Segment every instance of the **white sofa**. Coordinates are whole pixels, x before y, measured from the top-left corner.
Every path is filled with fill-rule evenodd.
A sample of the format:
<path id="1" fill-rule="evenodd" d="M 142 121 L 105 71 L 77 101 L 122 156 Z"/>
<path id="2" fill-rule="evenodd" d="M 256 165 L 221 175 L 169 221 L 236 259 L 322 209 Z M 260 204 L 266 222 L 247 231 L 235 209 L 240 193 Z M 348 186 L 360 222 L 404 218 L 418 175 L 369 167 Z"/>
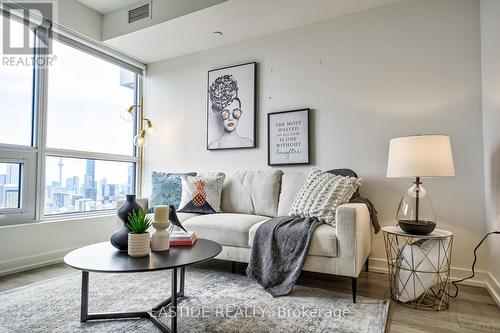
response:
<path id="1" fill-rule="evenodd" d="M 235 262 L 248 262 L 254 235 L 260 225 L 273 217 L 287 215 L 294 198 L 306 179 L 307 174 L 276 171 L 239 171 L 230 174 L 226 173 L 221 202 L 221 209 L 223 213 L 217 214 L 203 215 L 186 213 L 178 213 L 178 217 L 186 229 L 195 231 L 198 237 L 213 240 L 223 245 L 223 251 L 215 258 Z M 353 302 L 356 302 L 356 286 L 357 278 L 366 262 L 371 249 L 371 225 L 369 212 L 366 204 L 350 203 L 338 207 L 336 214 L 336 227 L 324 224 L 317 228 L 313 236 L 308 256 L 304 265 L 303 270 L 344 276 L 352 279 Z M 146 208 L 147 199 L 138 202 Z"/>

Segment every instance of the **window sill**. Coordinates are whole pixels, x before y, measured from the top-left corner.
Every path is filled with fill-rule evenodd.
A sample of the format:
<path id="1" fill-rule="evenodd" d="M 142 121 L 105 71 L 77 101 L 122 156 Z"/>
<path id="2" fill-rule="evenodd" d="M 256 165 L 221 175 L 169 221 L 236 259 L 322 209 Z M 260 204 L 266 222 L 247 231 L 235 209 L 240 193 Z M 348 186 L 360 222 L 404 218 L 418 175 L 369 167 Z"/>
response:
<path id="1" fill-rule="evenodd" d="M 4 221 L 0 220 L 0 229 L 5 228 L 19 227 L 26 226 L 40 225 L 52 223 L 59 223 L 78 220 L 84 220 L 104 218 L 111 218 L 116 216 L 116 211 L 107 211 L 105 212 L 81 215 L 83 214 L 74 214 L 61 216 L 57 216 L 45 217 L 40 220 L 16 221 Z"/>

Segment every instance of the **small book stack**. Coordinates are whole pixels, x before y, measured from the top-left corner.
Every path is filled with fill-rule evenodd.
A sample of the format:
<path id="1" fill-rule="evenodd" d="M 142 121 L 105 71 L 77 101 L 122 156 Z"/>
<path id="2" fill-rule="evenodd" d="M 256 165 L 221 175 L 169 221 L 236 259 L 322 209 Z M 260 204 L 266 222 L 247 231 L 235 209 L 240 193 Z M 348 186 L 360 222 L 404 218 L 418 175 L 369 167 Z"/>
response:
<path id="1" fill-rule="evenodd" d="M 171 235 L 170 236 L 170 246 L 191 246 L 196 242 L 197 238 L 196 234 L 192 231 L 185 232 L 183 231 L 172 231 Z"/>

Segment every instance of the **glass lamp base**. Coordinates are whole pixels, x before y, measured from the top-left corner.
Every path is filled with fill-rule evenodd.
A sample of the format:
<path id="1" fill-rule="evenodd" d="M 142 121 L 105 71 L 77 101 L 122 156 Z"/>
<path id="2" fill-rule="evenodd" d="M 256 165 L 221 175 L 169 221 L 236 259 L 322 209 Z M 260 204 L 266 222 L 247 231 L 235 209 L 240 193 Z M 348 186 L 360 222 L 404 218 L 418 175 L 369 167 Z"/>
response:
<path id="1" fill-rule="evenodd" d="M 418 235 L 426 235 L 431 233 L 436 227 L 436 220 L 433 207 L 429 196 L 427 192 L 423 187 L 419 177 L 417 177 L 415 182 L 404 194 L 398 206 L 397 219 L 399 225 L 402 230 L 408 233 Z"/>
<path id="2" fill-rule="evenodd" d="M 398 224 L 401 229 L 407 233 L 417 235 L 427 235 L 433 232 L 437 224 L 433 221 L 419 220 L 420 221 L 410 220 L 400 220 L 399 219 Z"/>

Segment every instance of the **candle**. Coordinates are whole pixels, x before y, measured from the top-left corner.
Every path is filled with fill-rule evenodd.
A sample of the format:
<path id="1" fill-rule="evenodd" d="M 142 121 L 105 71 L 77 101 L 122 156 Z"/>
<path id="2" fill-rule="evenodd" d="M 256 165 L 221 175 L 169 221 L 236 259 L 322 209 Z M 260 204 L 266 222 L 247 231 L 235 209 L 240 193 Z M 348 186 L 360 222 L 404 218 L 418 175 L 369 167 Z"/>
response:
<path id="1" fill-rule="evenodd" d="M 163 223 L 168 223 L 169 221 L 169 206 L 165 205 L 159 205 L 154 207 L 154 222 Z"/>

